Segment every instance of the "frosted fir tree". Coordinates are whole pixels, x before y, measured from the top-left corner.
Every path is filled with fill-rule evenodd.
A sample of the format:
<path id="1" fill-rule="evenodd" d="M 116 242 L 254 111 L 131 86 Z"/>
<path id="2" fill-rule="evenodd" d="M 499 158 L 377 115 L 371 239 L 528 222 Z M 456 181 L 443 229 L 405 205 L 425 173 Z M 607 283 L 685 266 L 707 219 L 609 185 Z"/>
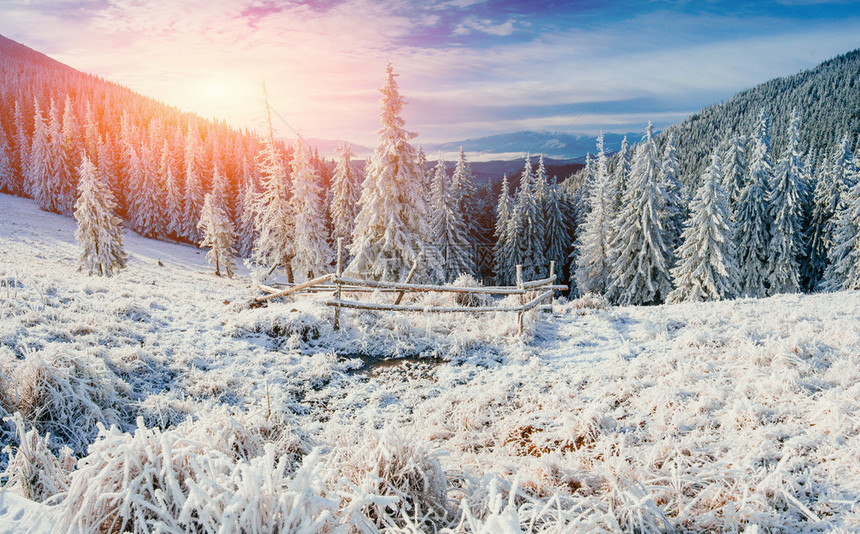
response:
<path id="1" fill-rule="evenodd" d="M 216 275 L 221 277 L 221 266 L 228 277 L 232 277 L 235 253 L 234 247 L 235 235 L 233 224 L 219 199 L 212 193 L 205 196 L 198 227 L 202 236 L 199 247 L 211 247 L 206 257 L 210 264 L 214 264 L 216 268 Z"/>
<path id="2" fill-rule="evenodd" d="M 295 219 L 294 234 L 294 255 L 292 266 L 296 282 L 302 282 L 331 272 L 331 266 L 334 260 L 334 254 L 328 239 L 328 233 L 326 225 L 326 208 L 323 202 L 323 191 L 320 185 L 321 179 L 310 161 L 308 150 L 300 137 L 296 142 L 292 163 L 292 193 L 291 204 Z"/>
<path id="3" fill-rule="evenodd" d="M 353 258 L 347 270 L 365 277 L 393 280 L 403 280 L 432 237 L 429 203 L 424 195 L 423 179 L 417 150 L 408 142 L 417 135 L 404 129 L 405 123 L 401 116 L 404 100 L 400 94 L 391 62 L 386 65 L 386 81 L 381 89 L 379 142 L 367 167 L 359 202 L 360 210 L 356 218 L 350 249 Z M 437 279 L 442 278 L 441 267 L 425 261 L 424 278 Z"/>
<path id="4" fill-rule="evenodd" d="M 84 155 L 79 170 L 78 190 L 79 194 L 75 207 L 74 216 L 78 223 L 75 236 L 81 247 L 80 269 L 86 269 L 89 275 L 111 276 L 125 267 L 126 255 L 123 246 L 123 238 L 121 220 L 115 215 L 116 203 L 110 189 L 98 179 L 95 167 L 86 155 Z"/>
<path id="5" fill-rule="evenodd" d="M 544 204 L 543 212 L 545 220 L 546 249 L 544 255 L 547 262 L 554 262 L 557 275 L 562 278 L 564 265 L 568 260 L 568 254 L 571 244 L 571 233 L 569 216 L 565 214 L 564 193 L 553 177 L 553 183 L 551 183 Z"/>
<path id="6" fill-rule="evenodd" d="M 795 108 L 791 114 L 788 130 L 788 142 L 777 165 L 768 199 L 770 227 L 769 257 L 768 295 L 800 292 L 800 261 L 804 248 L 804 236 L 801 224 L 803 215 L 802 182 L 803 171 L 799 149 L 799 134 L 800 116 Z"/>
<path id="7" fill-rule="evenodd" d="M 167 235 L 178 237 L 182 230 L 182 221 L 184 212 L 183 197 L 179 178 L 174 171 L 169 143 L 165 138 L 161 151 L 159 166 L 159 173 L 162 177 L 163 188 L 162 221 L 162 231 Z"/>
<path id="8" fill-rule="evenodd" d="M 680 245 L 684 222 L 687 218 L 687 202 L 685 190 L 680 181 L 680 176 L 678 152 L 675 142 L 675 133 L 670 133 L 665 145 L 661 165 L 660 181 L 666 195 L 666 219 L 664 223 L 664 228 L 668 234 L 668 245 L 673 252 Z"/>
<path id="9" fill-rule="evenodd" d="M 851 159 L 847 157 L 841 164 L 842 179 L 847 189 L 840 197 L 832 232 L 832 244 L 829 251 L 829 264 L 825 271 L 821 289 L 829 291 L 860 289 L 860 230 L 860 170 L 855 167 Z"/>
<path id="10" fill-rule="evenodd" d="M 612 185 L 616 195 L 616 201 L 615 212 L 618 213 L 624 194 L 626 190 L 631 170 L 631 153 L 626 135 L 622 140 L 621 146 L 616 158 L 616 162 L 612 177 L 613 184 Z"/>
<path id="11" fill-rule="evenodd" d="M 744 136 L 737 135 L 728 140 L 722 160 L 723 175 L 724 177 L 723 188 L 728 196 L 729 208 L 734 210 L 746 184 L 747 167 L 746 152 L 747 154 L 746 139 Z"/>
<path id="12" fill-rule="evenodd" d="M 461 145 L 453 174 L 451 178 L 451 193 L 458 205 L 458 209 L 466 226 L 466 235 L 474 251 L 478 244 L 479 225 L 478 198 L 477 191 L 470 165 L 466 157 L 463 147 Z M 474 274 L 474 271 L 468 273 Z"/>
<path id="13" fill-rule="evenodd" d="M 139 150 L 134 147 L 128 147 L 129 153 L 129 186 L 131 205 L 131 221 L 133 229 L 139 234 L 145 237 L 156 238 L 159 231 L 163 228 L 164 210 L 163 200 L 165 196 L 157 176 L 150 147 L 144 144 Z"/>
<path id="14" fill-rule="evenodd" d="M 809 228 L 809 260 L 812 277 L 811 284 L 817 289 L 824 279 L 824 275 L 831 261 L 834 239 L 833 234 L 836 217 L 840 210 L 841 198 L 845 192 L 849 190 L 849 185 L 846 179 L 846 169 L 852 158 L 849 139 L 847 133 L 823 165 L 814 189 L 812 219 Z M 824 285 L 832 287 L 832 282 Z"/>
<path id="15" fill-rule="evenodd" d="M 197 227 L 204 197 L 202 177 L 202 150 L 199 137 L 194 127 L 190 127 L 186 135 L 185 144 L 185 157 L 183 201 L 182 237 L 193 243 L 199 242 L 200 238 L 199 231 Z"/>
<path id="16" fill-rule="evenodd" d="M 263 141 L 263 147 L 259 155 L 259 166 L 263 190 L 255 209 L 256 214 L 255 231 L 257 235 L 252 255 L 255 262 L 269 268 L 271 272 L 282 266 L 289 281 L 293 282 L 293 274 L 291 262 L 294 255 L 293 236 L 295 224 L 295 219 L 289 200 L 290 185 L 286 167 L 276 145 L 271 120 L 271 112 L 266 98 L 267 129 Z"/>
<path id="17" fill-rule="evenodd" d="M 50 209 L 71 216 L 76 196 L 76 191 L 73 187 L 75 181 L 73 176 L 76 172 L 72 161 L 74 156 L 67 151 L 65 147 L 62 122 L 55 101 L 51 98 L 48 127 L 49 131 L 49 161 L 48 172 L 50 176 L 52 205 Z"/>
<path id="18" fill-rule="evenodd" d="M 254 226 L 257 215 L 257 209 L 260 197 L 260 192 L 247 156 L 243 156 L 240 168 L 240 191 L 237 204 L 237 217 L 238 221 L 237 236 L 237 250 L 239 255 L 247 258 L 251 255 L 256 237 Z"/>
<path id="19" fill-rule="evenodd" d="M 718 154 L 714 152 L 709 166 L 702 177 L 701 184 L 693 201 L 691 212 L 682 236 L 682 243 L 678 250 L 678 265 L 671 270 L 675 288 L 666 299 L 671 302 L 694 301 L 712 301 L 738 297 L 738 269 L 733 242 L 732 220 L 728 206 L 728 197 L 720 184 L 724 182 Z"/>
<path id="20" fill-rule="evenodd" d="M 536 196 L 536 186 L 529 155 L 526 155 L 525 164 L 516 198 L 516 204 L 512 215 L 516 219 L 511 235 L 513 245 L 518 251 L 514 260 L 520 260 L 513 264 L 521 264 L 523 277 L 525 281 L 542 278 L 547 275 L 548 262 L 545 257 L 546 236 L 545 221 Z"/>
<path id="21" fill-rule="evenodd" d="M 77 196 L 77 175 L 76 168 L 79 162 L 80 155 L 84 149 L 81 139 L 81 133 L 70 96 L 66 94 L 62 117 L 61 138 L 60 149 L 63 153 L 63 172 L 59 179 L 60 200 L 59 205 L 61 213 L 68 215 L 72 214 Z"/>
<path id="22" fill-rule="evenodd" d="M 614 183 L 608 171 L 608 159 L 605 153 L 604 138 L 602 132 L 597 139 L 598 154 L 593 187 L 589 191 L 589 205 L 591 209 L 585 216 L 578 238 L 578 243 L 576 248 L 574 273 L 578 290 L 583 294 L 590 293 L 605 294 L 609 284 L 611 268 L 610 247 L 611 227 L 614 215 L 616 193 L 613 187 Z"/>
<path id="23" fill-rule="evenodd" d="M 431 202 L 433 210 L 434 248 L 439 255 L 439 260 L 442 264 L 444 275 L 443 281 L 452 282 L 464 273 L 473 275 L 475 270 L 468 233 L 468 227 L 460 210 L 460 204 L 453 190 L 453 185 L 447 174 L 445 160 L 440 152 L 434 175 Z"/>
<path id="24" fill-rule="evenodd" d="M 493 251 L 494 253 L 494 271 L 497 283 L 501 285 L 508 285 L 512 283 L 512 274 L 514 267 L 509 262 L 511 256 L 510 252 L 509 225 L 512 217 L 507 174 L 504 174 L 501 189 L 495 211 L 495 228 L 494 232 L 495 242 Z"/>
<path id="25" fill-rule="evenodd" d="M 30 139 L 25 130 L 23 115 L 19 102 L 16 99 L 15 103 L 13 116 L 14 128 L 14 142 L 15 148 L 13 152 L 13 161 L 15 173 L 19 178 L 16 189 L 16 193 L 28 197 L 32 197 L 33 195 L 29 178 L 30 177 L 29 168 L 31 145 Z"/>
<path id="26" fill-rule="evenodd" d="M 14 176 L 14 171 L 10 154 L 10 149 L 4 128 L 0 127 L 0 192 L 6 192 L 12 194 L 16 194 L 17 185 Z"/>
<path id="27" fill-rule="evenodd" d="M 332 236 L 335 241 L 339 238 L 343 238 L 345 244 L 349 243 L 353 231 L 358 209 L 358 200 L 360 196 L 360 187 L 359 174 L 351 163 L 352 155 L 349 144 L 344 144 L 338 150 L 339 154 L 337 164 L 335 168 L 332 187 L 332 200 L 330 206 L 330 212 L 332 223 Z"/>
<path id="28" fill-rule="evenodd" d="M 818 180 L 818 159 L 815 151 L 811 150 L 806 153 L 803 164 L 802 195 L 802 210 L 801 227 L 804 232 L 804 248 L 800 261 L 801 288 L 803 292 L 811 292 L 822 276 L 826 263 L 822 264 L 819 271 L 812 261 L 812 243 L 815 224 L 814 220 L 815 208 L 814 193 Z"/>
<path id="29" fill-rule="evenodd" d="M 607 292 L 611 300 L 621 305 L 637 305 L 658 304 L 664 301 L 672 287 L 669 269 L 673 262 L 673 253 L 668 247 L 668 236 L 662 225 L 666 218 L 666 195 L 660 183 L 660 163 L 653 137 L 653 128 L 650 122 L 642 140 L 637 147 L 629 177 L 629 186 L 625 192 L 622 207 L 616 220 L 618 225 L 611 255 L 613 261 L 610 282 Z"/>
<path id="30" fill-rule="evenodd" d="M 736 207 L 736 241 L 740 274 L 741 295 L 751 297 L 764 297 L 767 293 L 767 280 L 771 270 L 769 245 L 770 235 L 769 205 L 768 201 L 772 170 L 768 129 L 769 120 L 766 110 L 761 109 L 754 139 L 747 183 L 742 191 Z"/>
<path id="31" fill-rule="evenodd" d="M 31 147 L 29 153 L 30 158 L 27 167 L 27 180 L 34 199 L 40 208 L 51 211 L 55 210 L 56 181 L 50 171 L 50 161 L 49 134 L 48 127 L 36 101 L 35 103 L 34 128 Z"/>

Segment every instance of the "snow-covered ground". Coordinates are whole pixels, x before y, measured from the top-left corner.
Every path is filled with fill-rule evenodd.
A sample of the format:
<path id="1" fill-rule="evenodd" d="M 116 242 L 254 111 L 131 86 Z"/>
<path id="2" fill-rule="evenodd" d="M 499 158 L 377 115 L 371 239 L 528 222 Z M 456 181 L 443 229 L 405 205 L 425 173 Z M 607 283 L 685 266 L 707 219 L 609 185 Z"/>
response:
<path id="1" fill-rule="evenodd" d="M 89 277 L 78 271 L 74 220 L 40 211 L 33 202 L 0 194 L 0 411 L 22 411 L 26 428 L 50 433 L 50 454 L 34 432 L 29 437 L 30 464 L 17 459 L 13 488 L 0 493 L 0 533 L 98 528 L 126 514 L 137 531 L 183 529 L 192 522 L 201 531 L 250 531 L 254 528 L 315 531 L 360 530 L 485 532 L 530 531 L 850 532 L 860 530 L 860 294 L 842 293 L 652 307 L 609 308 L 593 298 L 555 305 L 555 313 L 529 316 L 526 337 L 517 339 L 513 315 L 442 316 L 345 311 L 342 331 L 332 330 L 332 312 L 311 296 L 249 309 L 255 291 L 246 269 L 232 280 L 216 277 L 200 249 L 125 235 L 129 266 L 114 278 Z M 16 428 L 10 418 L 0 434 L 17 445 Z M 44 505 L 21 498 L 21 494 L 48 499 Z"/>

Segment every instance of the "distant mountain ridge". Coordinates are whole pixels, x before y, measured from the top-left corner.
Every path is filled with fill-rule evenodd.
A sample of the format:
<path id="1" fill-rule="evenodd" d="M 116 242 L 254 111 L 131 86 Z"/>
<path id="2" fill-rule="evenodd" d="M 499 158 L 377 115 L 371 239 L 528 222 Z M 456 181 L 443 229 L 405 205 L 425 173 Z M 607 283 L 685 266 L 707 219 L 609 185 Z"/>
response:
<path id="1" fill-rule="evenodd" d="M 512 156 L 518 154 L 522 157 L 527 153 L 534 154 L 542 154 L 546 157 L 559 160 L 581 160 L 588 154 L 596 154 L 596 135 L 580 133 L 571 134 L 547 131 L 520 131 L 444 143 L 424 145 L 428 154 L 440 151 L 444 153 L 459 151 L 461 145 L 467 153 L 479 155 L 485 160 L 494 155 Z M 604 140 L 607 152 L 617 152 L 625 135 L 632 144 L 641 137 L 641 133 L 627 133 L 623 134 L 605 133 Z"/>

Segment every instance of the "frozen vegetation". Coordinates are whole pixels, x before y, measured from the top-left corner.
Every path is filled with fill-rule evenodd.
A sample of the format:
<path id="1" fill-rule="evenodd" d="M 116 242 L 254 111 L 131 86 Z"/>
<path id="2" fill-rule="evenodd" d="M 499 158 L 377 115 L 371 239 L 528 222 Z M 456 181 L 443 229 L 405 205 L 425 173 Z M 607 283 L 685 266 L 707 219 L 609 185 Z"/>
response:
<path id="1" fill-rule="evenodd" d="M 5 487 L 0 493 L 0 532 L 36 531 L 237 532 L 269 531 L 636 532 L 850 532 L 860 528 L 860 297 L 852 292 L 643 307 L 608 307 L 600 297 L 556 303 L 554 314 L 529 316 L 526 335 L 518 340 L 512 315 L 456 317 L 346 311 L 341 332 L 332 330 L 332 312 L 311 296 L 249 308 L 254 292 L 247 272 L 239 267 L 233 280 L 215 276 L 200 249 L 125 234 L 128 267 L 109 279 L 78 272 L 74 220 L 38 210 L 33 201 L 0 194 L 0 410 L 12 415 L 3 424 Z"/>

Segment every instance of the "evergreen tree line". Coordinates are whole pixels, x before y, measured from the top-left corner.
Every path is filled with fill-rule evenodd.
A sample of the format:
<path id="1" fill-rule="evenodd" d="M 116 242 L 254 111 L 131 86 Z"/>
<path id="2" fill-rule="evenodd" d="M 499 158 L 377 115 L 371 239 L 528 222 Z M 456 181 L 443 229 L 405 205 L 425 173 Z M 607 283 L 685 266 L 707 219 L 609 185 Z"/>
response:
<path id="1" fill-rule="evenodd" d="M 582 223 L 577 234 L 572 270 L 578 293 L 600 293 L 616 304 L 656 304 L 669 301 L 715 300 L 739 297 L 762 297 L 782 293 L 860 289 L 860 244 L 857 239 L 860 222 L 860 157 L 852 155 L 851 138 L 847 132 L 828 154 L 801 147 L 802 127 L 799 111 L 793 110 L 784 136 L 789 140 L 778 154 L 771 147 L 769 114 L 761 108 L 753 132 L 732 136 L 712 148 L 708 164 L 697 180 L 682 180 L 674 132 L 669 131 L 661 154 L 649 123 L 642 141 L 629 152 L 623 148 L 612 170 L 599 137 L 596 163 L 589 162 L 580 181 Z M 698 183 L 693 195 L 683 183 Z"/>

